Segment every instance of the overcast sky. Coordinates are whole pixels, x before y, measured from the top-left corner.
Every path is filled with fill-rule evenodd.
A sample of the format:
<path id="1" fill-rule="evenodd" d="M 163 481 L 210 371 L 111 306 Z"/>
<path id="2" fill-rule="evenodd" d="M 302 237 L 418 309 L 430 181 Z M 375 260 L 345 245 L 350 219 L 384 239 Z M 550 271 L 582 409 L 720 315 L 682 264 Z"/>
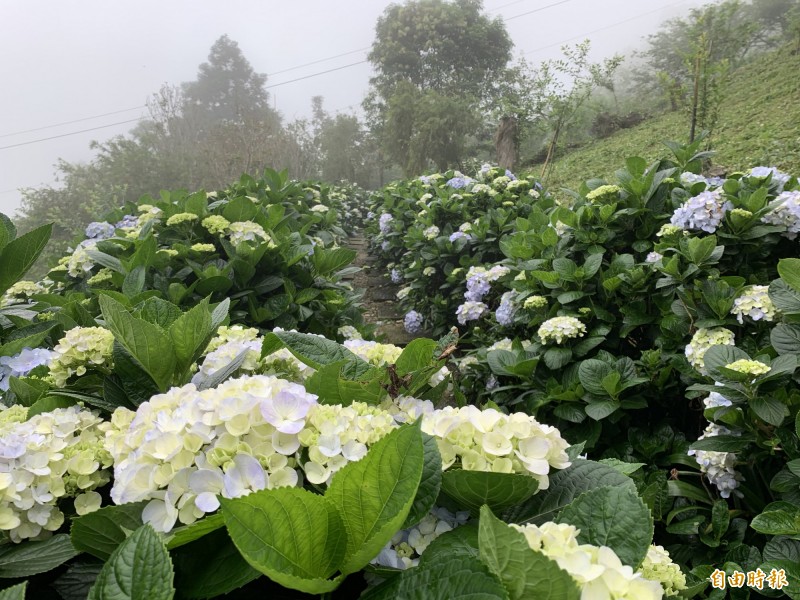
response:
<path id="1" fill-rule="evenodd" d="M 164 83 L 176 84 L 195 79 L 198 65 L 206 60 L 211 46 L 218 37 L 228 33 L 257 72 L 268 74 L 269 94 L 286 120 L 309 115 L 310 97 L 322 94 L 328 111 L 356 111 L 366 91 L 371 70 L 369 64 L 346 65 L 363 61 L 373 40 L 375 20 L 392 1 L 383 0 L 0 0 L 0 87 L 0 211 L 10 214 L 20 205 L 19 187 L 35 187 L 56 182 L 54 165 L 60 158 L 73 163 L 91 160 L 90 142 L 126 133 L 135 123 L 103 126 L 144 117 L 144 102 Z M 514 57 L 522 55 L 531 63 L 558 57 L 561 44 L 591 38 L 595 60 L 641 46 L 643 36 L 657 29 L 659 22 L 706 2 L 695 0 L 484 0 L 485 9 L 493 16 L 503 17 L 515 46 Z M 337 70 L 298 81 L 289 81 L 331 69 Z M 65 137 L 28 143 L 56 136 Z M 321 61 L 301 68 L 296 66 Z"/>

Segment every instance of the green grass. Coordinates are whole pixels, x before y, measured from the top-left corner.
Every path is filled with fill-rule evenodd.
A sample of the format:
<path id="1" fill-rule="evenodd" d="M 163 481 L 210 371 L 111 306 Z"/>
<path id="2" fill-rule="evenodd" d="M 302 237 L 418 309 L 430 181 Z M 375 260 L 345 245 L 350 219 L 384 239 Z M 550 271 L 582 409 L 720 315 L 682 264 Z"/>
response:
<path id="1" fill-rule="evenodd" d="M 786 172 L 800 176 L 800 52 L 792 56 L 790 48 L 784 48 L 749 63 L 733 74 L 724 92 L 718 124 L 712 135 L 711 148 L 716 152 L 711 163 L 730 172 L 761 165 L 774 166 Z M 586 179 L 599 176 L 613 182 L 613 173 L 623 166 L 625 157 L 636 155 L 651 160 L 668 155 L 669 150 L 660 143 L 665 140 L 688 141 L 689 119 L 685 112 L 673 112 L 650 119 L 634 128 L 620 131 L 605 139 L 599 140 L 557 158 L 546 183 L 552 189 L 563 187 L 575 189 Z M 531 171 L 538 175 L 542 166 L 534 166 Z"/>

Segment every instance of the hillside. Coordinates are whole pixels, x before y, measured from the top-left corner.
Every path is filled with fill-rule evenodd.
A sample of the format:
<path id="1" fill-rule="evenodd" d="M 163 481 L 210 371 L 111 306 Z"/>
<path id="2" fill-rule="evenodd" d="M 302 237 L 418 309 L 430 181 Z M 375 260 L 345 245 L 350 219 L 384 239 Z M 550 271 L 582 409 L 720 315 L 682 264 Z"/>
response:
<path id="1" fill-rule="evenodd" d="M 800 79 L 796 76 L 800 71 L 800 54 L 792 55 L 789 47 L 764 56 L 739 69 L 730 79 L 720 111 L 720 119 L 711 141 L 712 147 L 716 152 L 712 163 L 730 172 L 758 165 L 776 166 L 781 170 L 800 175 Z M 613 178 L 613 173 L 628 155 L 639 155 L 651 161 L 669 151 L 660 143 L 665 140 L 687 141 L 690 121 L 685 113 L 669 113 L 649 120 L 634 128 L 620 131 L 611 136 L 570 152 L 557 159 L 548 180 L 549 187 L 575 188 L 584 180 L 591 177 Z M 534 166 L 532 171 L 537 174 L 541 168 Z"/>

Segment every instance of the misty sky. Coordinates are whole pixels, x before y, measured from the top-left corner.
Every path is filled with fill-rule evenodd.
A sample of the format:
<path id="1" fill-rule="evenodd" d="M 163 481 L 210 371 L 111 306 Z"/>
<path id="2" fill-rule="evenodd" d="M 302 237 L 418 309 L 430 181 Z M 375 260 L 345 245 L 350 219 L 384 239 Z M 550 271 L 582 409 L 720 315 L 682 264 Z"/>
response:
<path id="1" fill-rule="evenodd" d="M 371 70 L 368 62 L 292 83 L 283 82 L 364 60 L 367 51 L 351 52 L 371 46 L 376 19 L 391 2 L 387 0 L 113 0 L 0 0 L 0 57 L 0 211 L 10 214 L 20 205 L 19 187 L 35 187 L 56 182 L 54 164 L 61 158 L 70 162 L 89 161 L 93 155 L 88 143 L 128 132 L 134 122 L 10 148 L 5 147 L 147 116 L 143 104 L 164 83 L 176 84 L 195 79 L 198 65 L 206 60 L 210 47 L 220 35 L 229 34 L 258 73 L 268 73 L 271 98 L 286 121 L 309 115 L 310 97 L 322 94 L 329 112 L 357 110 L 367 88 Z M 503 17 L 515 46 L 514 57 L 522 55 L 531 63 L 558 57 L 561 43 L 592 39 L 594 60 L 640 47 L 643 36 L 655 30 L 660 22 L 705 2 L 697 0 L 483 0 L 489 14 Z M 55 127 L 47 126 L 113 112 L 106 116 Z M 292 67 L 345 53 L 349 54 L 298 69 Z"/>

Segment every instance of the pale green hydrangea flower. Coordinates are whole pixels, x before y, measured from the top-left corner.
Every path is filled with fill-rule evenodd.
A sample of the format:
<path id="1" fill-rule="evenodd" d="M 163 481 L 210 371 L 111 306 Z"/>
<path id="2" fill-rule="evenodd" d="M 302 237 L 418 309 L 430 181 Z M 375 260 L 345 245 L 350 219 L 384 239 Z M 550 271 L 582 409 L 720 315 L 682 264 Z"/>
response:
<path id="1" fill-rule="evenodd" d="M 566 340 L 581 337 L 586 334 L 586 327 L 581 321 L 576 318 L 567 316 L 561 316 L 550 319 L 544 322 L 539 328 L 537 333 L 543 343 L 555 342 L 556 344 L 560 344 Z"/>
<path id="2" fill-rule="evenodd" d="M 87 367 L 95 366 L 105 368 L 110 368 L 114 341 L 114 336 L 109 330 L 99 327 L 77 327 L 68 331 L 54 348 L 57 355 L 50 364 L 50 374 L 56 386 L 63 387 L 72 375 L 80 376 L 86 373 Z"/>
<path id="3" fill-rule="evenodd" d="M 208 243 L 196 243 L 191 246 L 191 250 L 196 252 L 203 253 L 212 253 L 216 251 L 215 245 Z"/>
<path id="4" fill-rule="evenodd" d="M 209 231 L 213 235 L 220 235 L 225 233 L 230 223 L 227 219 L 219 215 L 213 215 L 204 219 L 201 223 L 203 227 Z"/>
<path id="5" fill-rule="evenodd" d="M 528 309 L 538 309 L 546 307 L 548 303 L 546 298 L 540 295 L 534 295 L 527 297 L 523 303 L 523 308 Z"/>
<path id="6" fill-rule="evenodd" d="M 591 202 L 600 202 L 601 200 L 610 199 L 612 196 L 617 197 L 620 191 L 619 187 L 615 185 L 602 185 L 587 193 L 586 198 Z"/>
<path id="7" fill-rule="evenodd" d="M 687 588 L 685 576 L 678 565 L 673 562 L 668 552 L 661 546 L 655 545 L 651 545 L 643 562 L 641 568 L 641 573 L 646 579 L 659 582 L 663 588 L 665 596 L 669 597 L 676 596 L 683 590 Z"/>
<path id="8" fill-rule="evenodd" d="M 756 376 L 762 375 L 767 373 L 771 370 L 770 366 L 755 360 L 741 359 L 726 365 L 725 368 L 744 374 Z"/>
<path id="9" fill-rule="evenodd" d="M 685 349 L 685 355 L 690 364 L 696 369 L 704 374 L 704 357 L 709 348 L 716 345 L 735 345 L 735 340 L 733 332 L 724 328 L 719 327 L 710 329 L 702 328 L 698 329 Z"/>
<path id="10" fill-rule="evenodd" d="M 192 222 L 199 219 L 198 215 L 192 213 L 188 213 L 178 213 L 169 217 L 166 222 L 166 226 L 171 226 Z"/>

